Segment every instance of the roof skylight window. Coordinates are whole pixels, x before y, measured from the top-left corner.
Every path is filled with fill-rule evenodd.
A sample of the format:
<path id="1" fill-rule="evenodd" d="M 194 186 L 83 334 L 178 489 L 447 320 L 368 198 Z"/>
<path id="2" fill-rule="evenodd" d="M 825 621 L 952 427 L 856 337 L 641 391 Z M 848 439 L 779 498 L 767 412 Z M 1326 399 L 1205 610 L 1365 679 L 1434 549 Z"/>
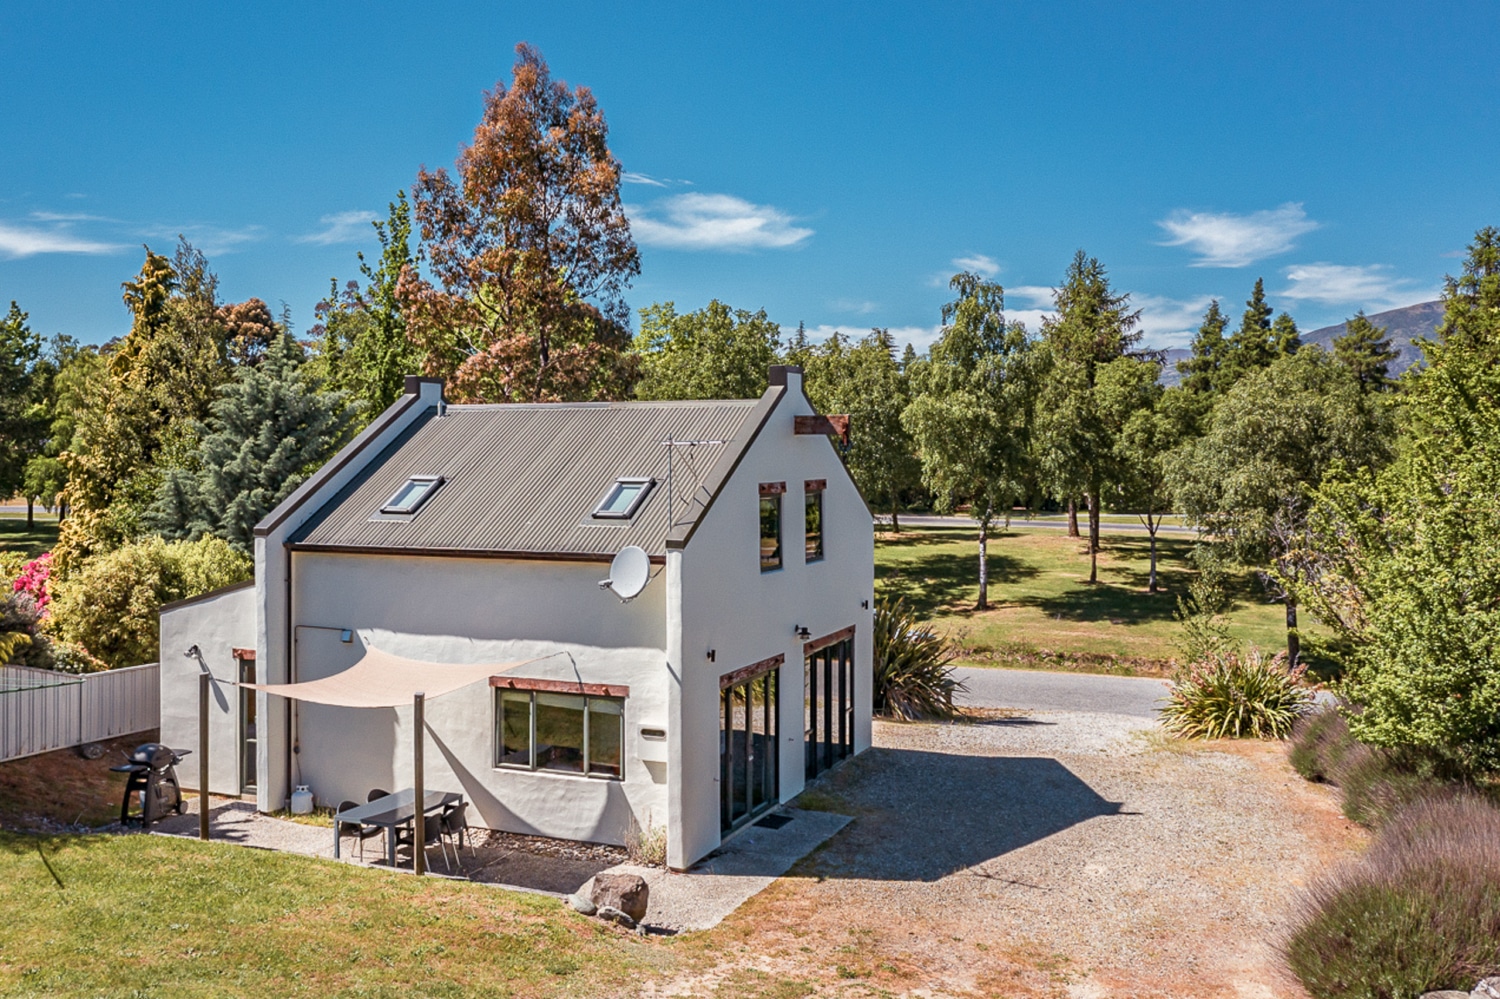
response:
<path id="1" fill-rule="evenodd" d="M 615 482 L 606 493 L 593 512 L 593 518 L 627 520 L 633 518 L 654 486 L 656 480 L 646 477 L 622 477 Z"/>
<path id="2" fill-rule="evenodd" d="M 440 476 L 413 476 L 406 481 L 381 508 L 381 513 L 386 514 L 409 515 L 415 513 L 443 483 L 444 479 Z"/>

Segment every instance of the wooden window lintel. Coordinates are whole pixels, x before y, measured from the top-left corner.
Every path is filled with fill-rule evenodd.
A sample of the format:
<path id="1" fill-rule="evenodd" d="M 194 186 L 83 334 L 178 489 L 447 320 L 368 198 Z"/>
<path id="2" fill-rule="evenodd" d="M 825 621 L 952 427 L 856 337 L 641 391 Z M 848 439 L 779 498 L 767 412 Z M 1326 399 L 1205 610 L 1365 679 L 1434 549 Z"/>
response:
<path id="1" fill-rule="evenodd" d="M 759 494 L 763 497 L 767 496 L 780 495 L 786 493 L 786 482 L 781 482 L 759 483 Z"/>
<path id="2" fill-rule="evenodd" d="M 599 697 L 628 698 L 630 688 L 626 685 L 587 683 L 571 680 L 527 678 L 499 675 L 490 677 L 490 687 L 526 691 L 574 694 Z"/>
<path id="3" fill-rule="evenodd" d="M 232 648 L 231 652 L 234 659 L 242 661 L 255 661 L 257 658 L 256 649 L 252 648 Z"/>
<path id="4" fill-rule="evenodd" d="M 761 674 L 780 667 L 785 662 L 785 655 L 778 654 L 722 675 L 719 681 L 720 690 L 729 688 Z"/>

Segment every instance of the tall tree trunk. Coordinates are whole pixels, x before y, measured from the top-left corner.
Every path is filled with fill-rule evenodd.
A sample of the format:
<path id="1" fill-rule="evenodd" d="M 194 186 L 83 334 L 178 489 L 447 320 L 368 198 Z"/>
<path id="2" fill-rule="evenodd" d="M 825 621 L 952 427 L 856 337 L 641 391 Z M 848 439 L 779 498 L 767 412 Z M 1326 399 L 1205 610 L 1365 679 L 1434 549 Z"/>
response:
<path id="1" fill-rule="evenodd" d="M 986 610 L 988 606 L 987 596 L 988 580 L 987 552 L 988 528 L 992 512 L 988 507 L 980 523 L 979 546 L 979 592 L 976 610 Z"/>
<path id="2" fill-rule="evenodd" d="M 1076 498 L 1069 497 L 1068 502 L 1067 510 L 1068 514 L 1068 536 L 1076 538 L 1081 536 L 1078 523 L 1077 508 L 1077 502 Z"/>
<path id="3" fill-rule="evenodd" d="M 34 528 L 34 497 L 27 496 L 27 527 L 29 531 Z"/>
<path id="4" fill-rule="evenodd" d="M 891 505 L 891 529 L 892 533 L 900 533 L 898 517 L 898 503 L 893 493 Z"/>
<path id="5" fill-rule="evenodd" d="M 1154 519 L 1149 513 L 1145 518 L 1150 538 L 1150 565 L 1148 589 L 1148 593 L 1154 594 L 1158 592 L 1157 561 L 1157 533 L 1161 522 L 1159 516 Z"/>
<path id="6" fill-rule="evenodd" d="M 1285 614 L 1287 633 L 1288 669 L 1294 668 L 1298 663 L 1300 656 L 1300 638 L 1298 632 L 1297 604 L 1294 598 L 1288 594 L 1285 603 Z"/>
<path id="7" fill-rule="evenodd" d="M 1097 556 L 1099 549 L 1099 506 L 1097 493 L 1091 491 L 1087 496 L 1089 527 L 1089 550 L 1091 559 L 1089 580 L 1091 584 L 1097 582 Z"/>

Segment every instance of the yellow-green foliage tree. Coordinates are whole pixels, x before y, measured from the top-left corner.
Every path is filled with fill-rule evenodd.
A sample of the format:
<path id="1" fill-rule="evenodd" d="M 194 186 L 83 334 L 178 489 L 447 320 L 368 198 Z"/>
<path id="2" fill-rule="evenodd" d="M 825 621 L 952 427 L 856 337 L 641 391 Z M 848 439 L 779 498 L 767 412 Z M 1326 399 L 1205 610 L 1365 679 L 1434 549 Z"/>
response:
<path id="1" fill-rule="evenodd" d="M 114 669 L 159 660 L 159 609 L 163 604 L 211 591 L 252 577 L 253 561 L 220 538 L 207 537 L 198 541 L 169 543 L 157 536 L 93 556 L 53 589 L 52 628 L 66 640 L 79 644 Z"/>

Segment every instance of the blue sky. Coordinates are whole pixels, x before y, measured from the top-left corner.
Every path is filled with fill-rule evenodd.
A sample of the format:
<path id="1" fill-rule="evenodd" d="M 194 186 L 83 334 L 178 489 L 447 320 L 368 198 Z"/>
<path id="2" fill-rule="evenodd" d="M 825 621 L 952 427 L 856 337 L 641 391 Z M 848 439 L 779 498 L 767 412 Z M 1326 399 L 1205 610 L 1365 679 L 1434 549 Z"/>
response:
<path id="1" fill-rule="evenodd" d="M 1004 284 L 1010 313 L 1034 324 L 1075 248 L 1097 255 L 1142 309 L 1152 344 L 1179 347 L 1213 295 L 1237 316 L 1256 276 L 1305 329 L 1433 297 L 1477 227 L 1500 223 L 1497 5 L 1483 4 L 673 4 L 579 4 L 285 5 L 208 16 L 203 5 L 7 5 L 0 9 L 0 300 L 18 299 L 37 330 L 101 342 L 129 327 L 118 286 L 139 268 L 142 242 L 167 252 L 181 231 L 210 255 L 226 298 L 285 302 L 304 331 L 331 278 L 356 276 L 355 251 L 375 247 L 367 225 L 422 166 L 450 166 L 478 120 L 481 92 L 508 74 L 518 40 L 538 44 L 558 78 L 592 87 L 610 123 L 612 146 L 633 181 L 624 187 L 644 265 L 627 298 L 634 309 L 668 298 L 687 310 L 715 298 L 820 332 L 887 326 L 922 345 L 933 336 L 948 274 L 965 265 Z"/>

